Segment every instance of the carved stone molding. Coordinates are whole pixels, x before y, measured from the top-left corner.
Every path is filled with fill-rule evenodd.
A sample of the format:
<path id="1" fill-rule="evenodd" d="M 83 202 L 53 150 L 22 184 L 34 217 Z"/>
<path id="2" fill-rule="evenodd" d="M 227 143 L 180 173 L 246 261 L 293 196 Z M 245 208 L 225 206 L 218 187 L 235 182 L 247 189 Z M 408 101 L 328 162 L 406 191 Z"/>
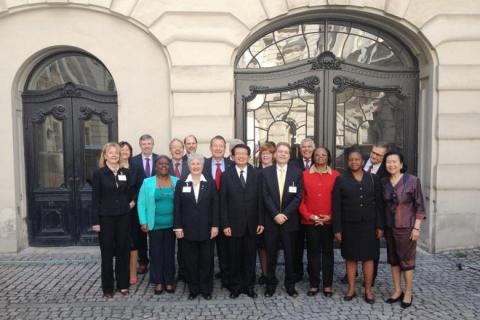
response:
<path id="1" fill-rule="evenodd" d="M 109 114 L 108 112 L 104 110 L 102 111 L 98 111 L 88 106 L 81 106 L 80 109 L 80 115 L 81 113 L 80 119 L 85 120 L 89 120 L 94 115 L 95 115 L 99 116 L 102 122 L 105 123 L 111 123 L 113 122 L 113 118 Z"/>
<path id="2" fill-rule="evenodd" d="M 329 51 L 325 51 L 320 54 L 312 63 L 312 70 L 324 69 L 331 70 L 336 70 L 341 69 L 341 65 L 340 65 L 342 61 L 335 56 L 335 54 Z"/>
<path id="3" fill-rule="evenodd" d="M 44 109 L 40 109 L 36 112 L 32 118 L 32 122 L 36 123 L 40 123 L 44 121 L 47 116 L 52 115 L 55 119 L 59 120 L 63 120 L 67 118 L 66 114 L 65 113 L 66 109 L 65 106 L 61 105 L 57 105 L 46 111 Z"/>

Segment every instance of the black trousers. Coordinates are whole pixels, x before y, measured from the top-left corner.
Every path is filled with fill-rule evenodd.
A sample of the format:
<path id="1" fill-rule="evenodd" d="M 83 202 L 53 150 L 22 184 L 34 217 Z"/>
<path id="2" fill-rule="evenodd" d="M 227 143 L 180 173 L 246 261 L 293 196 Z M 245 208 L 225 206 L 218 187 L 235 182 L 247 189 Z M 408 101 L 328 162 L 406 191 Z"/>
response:
<path id="1" fill-rule="evenodd" d="M 293 260 L 294 256 L 295 240 L 296 232 L 285 232 L 277 228 L 275 229 L 266 231 L 264 235 L 265 239 L 265 245 L 267 253 L 267 268 L 266 283 L 268 288 L 275 288 L 278 283 L 276 276 L 276 271 L 279 248 L 279 241 L 283 244 L 285 264 L 285 275 L 284 284 L 287 289 L 295 287 L 295 276 Z"/>
<path id="2" fill-rule="evenodd" d="M 175 235 L 172 228 L 149 231 L 150 249 L 150 283 L 156 284 L 173 285 L 175 282 Z"/>
<path id="3" fill-rule="evenodd" d="M 190 293 L 195 294 L 201 293 L 206 294 L 211 294 L 213 285 L 214 247 L 214 241 L 209 239 L 204 241 L 191 241 L 183 238 L 182 242 L 185 265 L 185 275 Z"/>
<path id="4" fill-rule="evenodd" d="M 295 237 L 294 260 L 294 268 L 295 276 L 297 281 L 301 280 L 304 274 L 304 268 L 303 263 L 305 244 L 306 233 L 304 225 L 300 225 L 299 229 L 296 233 Z"/>
<path id="5" fill-rule="evenodd" d="M 229 268 L 228 264 L 229 260 L 228 253 L 229 253 L 228 246 L 228 242 L 227 238 L 223 233 L 219 233 L 215 240 L 217 251 L 218 260 L 219 268 L 221 274 L 221 278 L 222 286 L 228 288 L 229 286 Z"/>
<path id="6" fill-rule="evenodd" d="M 230 260 L 229 264 L 230 268 L 230 278 L 229 280 L 230 290 L 240 292 L 243 290 L 252 289 L 255 283 L 256 252 L 256 247 L 255 243 L 256 235 L 251 235 L 246 233 L 243 237 L 229 237 L 228 240 L 229 256 Z"/>
<path id="7" fill-rule="evenodd" d="M 115 288 L 114 283 L 114 274 L 115 272 L 116 287 L 120 290 L 129 288 L 129 268 L 130 246 L 130 238 L 129 233 L 130 229 L 130 214 L 125 214 L 118 216 L 99 216 L 100 228 L 99 239 L 101 254 L 101 275 L 102 289 L 104 293 L 113 293 Z M 115 256 L 115 269 L 113 265 L 113 259 Z"/>
<path id="8" fill-rule="evenodd" d="M 186 272 L 184 255 L 183 250 L 183 243 L 184 239 L 177 239 L 177 255 L 178 273 L 178 277 L 181 278 L 185 278 L 185 274 Z"/>
<path id="9" fill-rule="evenodd" d="M 139 227 L 137 230 L 137 241 L 138 257 L 138 261 L 140 265 L 148 266 L 149 261 L 148 256 L 148 248 L 147 233 L 143 232 Z"/>
<path id="10" fill-rule="evenodd" d="M 333 279 L 334 261 L 333 238 L 333 232 L 332 225 L 315 226 L 313 225 L 304 225 L 306 231 L 307 245 L 308 272 L 309 276 L 310 286 L 312 288 L 319 288 L 320 280 L 320 268 L 322 271 L 322 277 L 323 287 L 332 287 Z"/>

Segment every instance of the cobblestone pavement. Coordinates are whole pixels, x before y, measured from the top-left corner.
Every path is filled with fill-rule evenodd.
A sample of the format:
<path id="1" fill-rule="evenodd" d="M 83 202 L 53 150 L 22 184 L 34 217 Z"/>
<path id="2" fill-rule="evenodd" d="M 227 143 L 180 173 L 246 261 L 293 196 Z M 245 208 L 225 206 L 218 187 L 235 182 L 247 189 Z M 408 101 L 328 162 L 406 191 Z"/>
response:
<path id="1" fill-rule="evenodd" d="M 140 276 L 139 283 L 131 288 L 131 294 L 126 298 L 117 293 L 114 298 L 108 301 L 103 298 L 100 287 L 100 266 L 98 249 L 93 247 L 50 248 L 30 248 L 18 254 L 0 254 L 0 319 L 193 319 L 402 319 L 480 319 L 480 249 L 476 249 L 433 255 L 419 252 L 415 277 L 414 299 L 412 307 L 404 310 L 398 304 L 390 305 L 383 302 L 388 296 L 391 288 L 389 267 L 385 262 L 385 253 L 383 248 L 375 290 L 377 302 L 373 305 L 366 304 L 363 299 L 363 290 L 359 279 L 357 290 L 358 297 L 351 302 L 343 302 L 344 287 L 339 280 L 344 271 L 344 265 L 339 253 L 336 249 L 334 293 L 333 298 L 326 298 L 322 295 L 311 297 L 306 296 L 308 285 L 307 280 L 298 284 L 299 297 L 290 298 L 280 286 L 273 298 L 263 298 L 263 288 L 257 287 L 258 299 L 251 299 L 244 295 L 234 300 L 230 299 L 226 290 L 220 288 L 219 282 L 215 281 L 214 297 L 210 302 L 199 298 L 188 302 L 186 289 L 181 281 L 174 294 L 153 295 L 153 288 L 148 285 L 148 277 Z"/>

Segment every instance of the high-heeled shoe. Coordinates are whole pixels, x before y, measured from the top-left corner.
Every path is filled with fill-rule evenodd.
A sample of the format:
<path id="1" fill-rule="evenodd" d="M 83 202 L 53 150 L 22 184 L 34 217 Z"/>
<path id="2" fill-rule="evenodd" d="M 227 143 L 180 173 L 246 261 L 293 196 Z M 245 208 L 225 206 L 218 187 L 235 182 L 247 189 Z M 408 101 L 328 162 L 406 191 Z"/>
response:
<path id="1" fill-rule="evenodd" d="M 375 299 L 374 297 L 370 298 L 368 297 L 366 293 L 365 292 L 364 298 L 365 302 L 369 304 L 373 304 L 375 303 Z"/>
<path id="2" fill-rule="evenodd" d="M 402 301 L 404 296 L 403 292 L 396 298 L 391 298 L 391 297 L 386 300 L 385 302 L 389 304 L 391 304 Z"/>
<path id="3" fill-rule="evenodd" d="M 325 291 L 324 289 L 323 294 L 324 296 L 329 298 L 333 296 L 333 292 L 331 291 Z"/>
<path id="4" fill-rule="evenodd" d="M 344 301 L 349 301 L 354 300 L 352 299 L 356 297 L 356 293 L 352 294 L 354 295 L 345 295 L 344 297 Z"/>
<path id="5" fill-rule="evenodd" d="M 318 288 L 310 288 L 308 292 L 307 291 L 307 296 L 313 297 L 314 296 L 318 294 L 319 290 Z"/>
<path id="6" fill-rule="evenodd" d="M 405 309 L 411 306 L 413 301 L 413 296 L 412 294 L 411 301 L 408 303 L 407 303 L 402 300 L 401 305 L 402 308 Z"/>

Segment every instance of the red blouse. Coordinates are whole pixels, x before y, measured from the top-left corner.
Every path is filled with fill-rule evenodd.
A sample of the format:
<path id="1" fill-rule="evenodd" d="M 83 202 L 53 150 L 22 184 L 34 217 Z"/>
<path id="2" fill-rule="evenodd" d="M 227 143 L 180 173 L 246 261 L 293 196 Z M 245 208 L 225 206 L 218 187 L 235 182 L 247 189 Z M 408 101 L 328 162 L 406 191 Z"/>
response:
<path id="1" fill-rule="evenodd" d="M 322 173 L 320 173 L 312 166 L 310 170 L 305 170 L 303 173 L 303 181 L 304 187 L 302 200 L 299 209 L 301 216 L 301 224 L 313 225 L 314 223 L 309 219 L 310 215 L 325 215 L 332 216 L 332 193 L 336 178 L 341 175 L 338 171 L 329 169 L 329 171 Z M 331 224 L 331 219 L 330 221 L 326 224 Z"/>

